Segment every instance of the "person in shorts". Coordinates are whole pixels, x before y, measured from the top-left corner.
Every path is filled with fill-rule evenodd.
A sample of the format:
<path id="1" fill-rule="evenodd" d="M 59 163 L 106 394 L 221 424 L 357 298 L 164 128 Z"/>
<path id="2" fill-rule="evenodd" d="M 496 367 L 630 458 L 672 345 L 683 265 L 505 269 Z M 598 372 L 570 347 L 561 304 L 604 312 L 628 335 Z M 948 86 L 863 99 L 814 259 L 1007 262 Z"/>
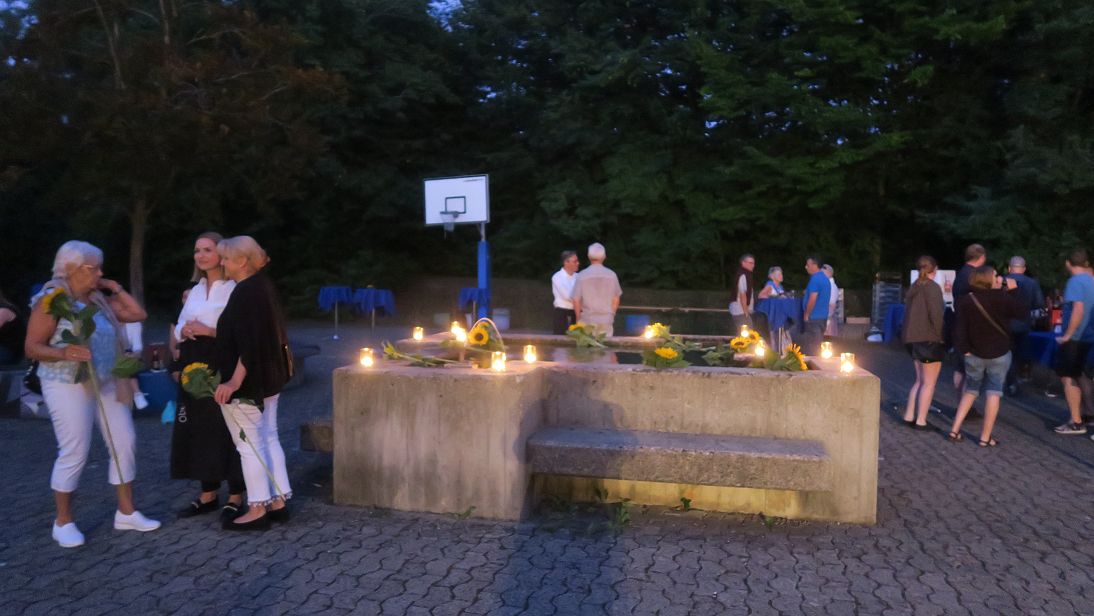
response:
<path id="1" fill-rule="evenodd" d="M 957 442 L 963 440 L 961 427 L 981 390 L 985 393 L 984 416 L 979 443 L 980 447 L 995 447 L 999 441 L 991 436 L 998 413 L 1008 371 L 1012 358 L 1010 347 L 1011 339 L 1005 324 L 1012 319 L 1019 318 L 1026 310 L 1015 290 L 1017 286 L 1014 280 L 1003 280 L 990 265 L 975 268 L 970 277 L 970 291 L 958 301 L 954 331 L 954 346 L 964 359 L 965 370 L 964 389 L 949 436 L 950 441 Z"/>
<path id="2" fill-rule="evenodd" d="M 1088 433 L 1082 421 L 1081 408 L 1084 400 L 1090 405 L 1093 387 L 1091 380 L 1084 372 L 1087 357 L 1094 342 L 1094 330 L 1090 316 L 1094 308 L 1094 279 L 1087 251 L 1079 249 L 1070 253 L 1065 262 L 1070 275 L 1063 296 L 1063 321 L 1066 325 L 1065 331 L 1056 340 L 1059 345 L 1055 369 L 1062 382 L 1070 416 L 1068 422 L 1055 428 L 1056 433 L 1064 435 L 1079 435 Z"/>

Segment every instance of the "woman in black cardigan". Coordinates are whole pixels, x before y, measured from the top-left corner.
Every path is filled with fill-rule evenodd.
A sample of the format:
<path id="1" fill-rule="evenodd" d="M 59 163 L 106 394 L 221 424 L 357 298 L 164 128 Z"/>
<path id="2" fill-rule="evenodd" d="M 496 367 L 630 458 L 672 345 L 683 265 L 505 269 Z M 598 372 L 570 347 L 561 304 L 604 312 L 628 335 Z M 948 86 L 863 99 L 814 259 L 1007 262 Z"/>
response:
<path id="1" fill-rule="evenodd" d="M 219 242 L 218 247 L 227 276 L 236 282 L 236 286 L 217 324 L 217 369 L 223 380 L 216 390 L 215 399 L 221 406 L 227 425 L 241 458 L 249 508 L 243 515 L 225 522 L 224 527 L 231 530 L 263 530 L 273 521 L 285 521 L 288 517 L 287 501 L 291 494 L 284 453 L 277 433 L 277 414 L 279 393 L 289 377 L 285 328 L 275 288 L 262 271 L 269 260 L 264 250 L 250 236 L 239 236 Z"/>

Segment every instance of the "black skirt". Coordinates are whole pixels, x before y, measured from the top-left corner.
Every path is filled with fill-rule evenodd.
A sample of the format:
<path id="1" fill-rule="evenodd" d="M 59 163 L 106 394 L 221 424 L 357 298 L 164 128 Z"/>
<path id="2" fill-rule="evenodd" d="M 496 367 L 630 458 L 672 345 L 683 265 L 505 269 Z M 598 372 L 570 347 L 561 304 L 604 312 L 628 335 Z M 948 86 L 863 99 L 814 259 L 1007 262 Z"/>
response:
<path id="1" fill-rule="evenodd" d="M 176 479 L 191 479 L 209 482 L 228 480 L 238 480 L 242 485 L 242 473 L 240 459 L 219 406 L 212 397 L 196 399 L 180 389 L 171 447 L 171 478 Z M 186 340 L 179 345 L 180 356 L 176 366 L 180 369 L 194 362 L 202 362 L 214 367 L 215 339 L 208 337 L 199 337 L 193 340 Z"/>

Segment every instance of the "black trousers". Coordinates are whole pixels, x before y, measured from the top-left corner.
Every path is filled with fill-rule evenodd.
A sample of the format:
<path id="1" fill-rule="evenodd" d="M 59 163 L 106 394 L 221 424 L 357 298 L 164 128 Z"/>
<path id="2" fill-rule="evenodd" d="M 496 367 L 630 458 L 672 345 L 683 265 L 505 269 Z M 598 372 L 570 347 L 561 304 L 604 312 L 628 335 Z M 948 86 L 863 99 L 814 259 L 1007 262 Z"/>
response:
<path id="1" fill-rule="evenodd" d="M 576 321 L 575 311 L 571 309 L 564 309 L 553 306 L 553 328 L 552 333 L 558 335 L 562 335 L 566 333 L 570 325 L 574 324 Z"/>

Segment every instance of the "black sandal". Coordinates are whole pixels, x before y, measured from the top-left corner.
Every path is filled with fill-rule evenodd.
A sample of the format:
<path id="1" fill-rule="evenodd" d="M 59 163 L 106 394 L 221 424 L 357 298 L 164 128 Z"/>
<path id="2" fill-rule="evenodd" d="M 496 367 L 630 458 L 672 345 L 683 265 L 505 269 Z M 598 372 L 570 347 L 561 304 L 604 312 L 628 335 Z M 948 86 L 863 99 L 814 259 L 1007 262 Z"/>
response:
<path id="1" fill-rule="evenodd" d="M 996 447 L 1000 442 L 994 438 L 990 437 L 987 441 L 981 439 L 978 443 L 980 447 Z"/>
<path id="2" fill-rule="evenodd" d="M 947 438 L 951 442 L 956 443 L 964 441 L 964 436 L 960 432 L 956 432 L 950 431 Z"/>

